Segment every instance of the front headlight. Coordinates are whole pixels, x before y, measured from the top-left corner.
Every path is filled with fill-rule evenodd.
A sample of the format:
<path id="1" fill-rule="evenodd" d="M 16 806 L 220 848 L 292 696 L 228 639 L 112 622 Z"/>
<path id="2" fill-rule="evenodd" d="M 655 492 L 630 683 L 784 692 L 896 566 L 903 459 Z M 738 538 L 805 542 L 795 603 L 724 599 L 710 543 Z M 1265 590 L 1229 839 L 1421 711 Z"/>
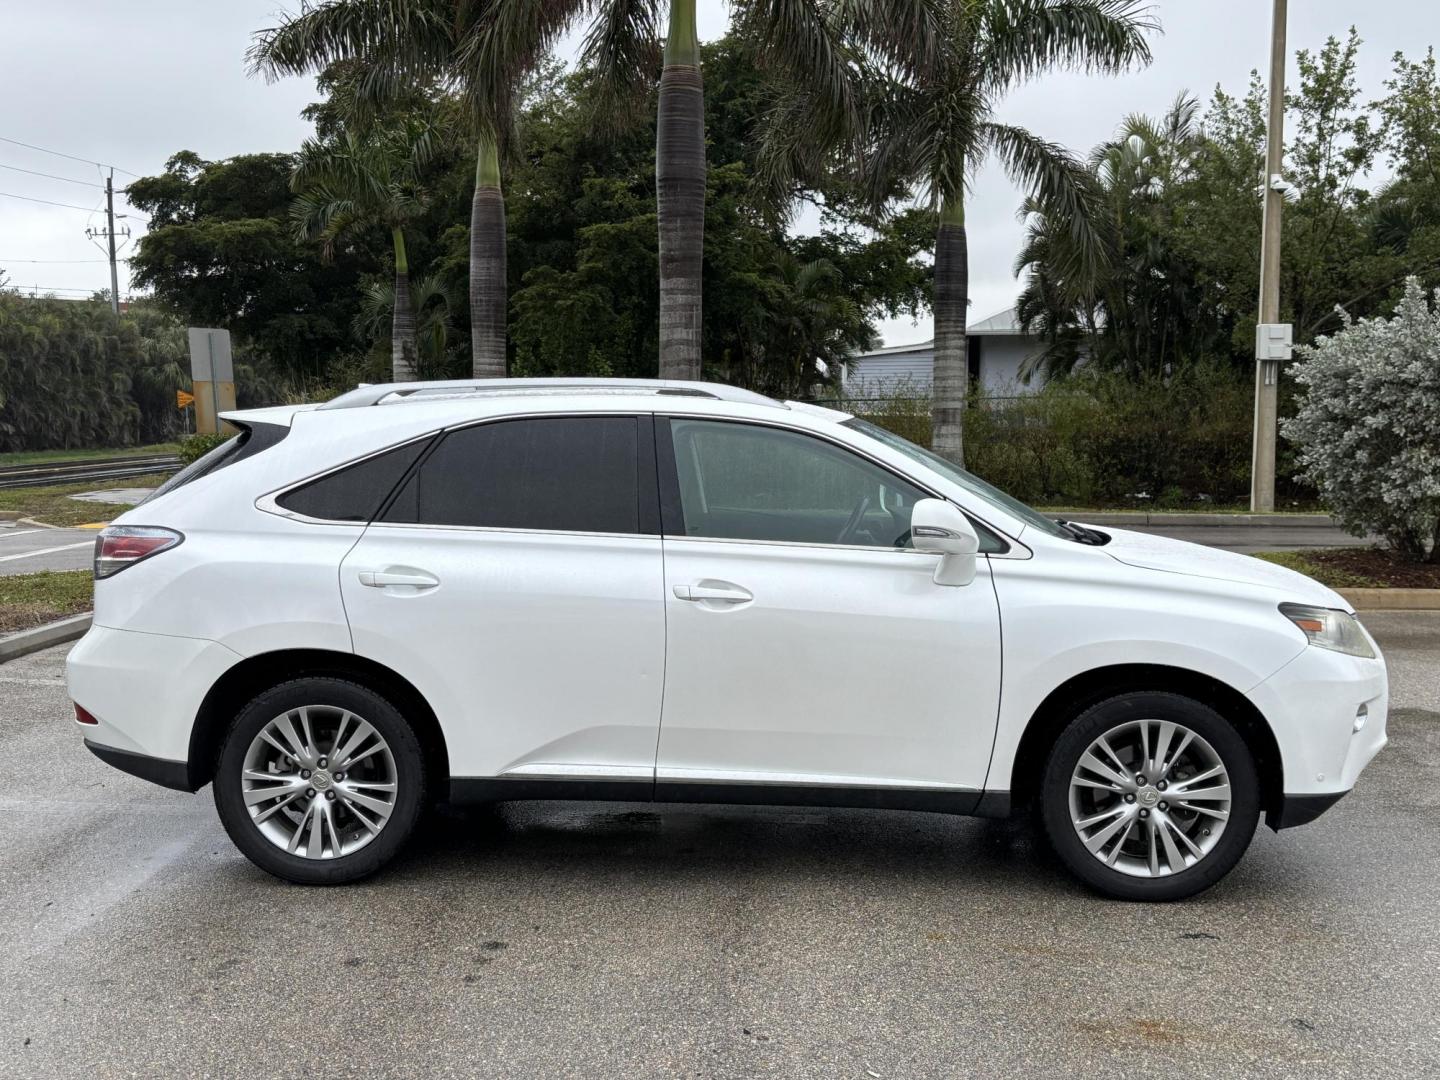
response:
<path id="1" fill-rule="evenodd" d="M 1376 656 L 1367 636 L 1354 616 L 1344 611 L 1291 603 L 1279 604 L 1280 612 L 1304 632 L 1310 644 L 1353 656 L 1372 658 Z"/>

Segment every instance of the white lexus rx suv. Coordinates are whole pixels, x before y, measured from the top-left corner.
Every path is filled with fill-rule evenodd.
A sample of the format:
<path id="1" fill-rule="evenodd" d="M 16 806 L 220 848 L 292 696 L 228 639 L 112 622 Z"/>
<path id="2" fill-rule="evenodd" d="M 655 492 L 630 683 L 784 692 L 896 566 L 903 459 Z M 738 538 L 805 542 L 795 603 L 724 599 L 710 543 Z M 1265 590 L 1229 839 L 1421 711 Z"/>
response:
<path id="1" fill-rule="evenodd" d="M 367 386 L 324 404 L 227 413 L 240 434 L 177 475 L 97 537 L 94 626 L 68 657 L 68 685 L 87 747 L 112 766 L 184 792 L 212 783 L 218 814 L 239 850 L 268 872 L 307 885 L 347 882 L 377 870 L 406 842 L 427 802 L 565 798 L 851 806 L 1001 816 L 1035 805 L 1058 856 L 1085 883 L 1113 897 L 1160 901 L 1191 896 L 1224 876 L 1245 852 L 1262 813 L 1276 830 L 1309 822 L 1343 796 L 1386 740 L 1387 675 L 1380 652 L 1340 595 L 1303 576 L 1252 558 L 1137 533 L 1051 520 L 891 432 L 839 412 L 702 382 L 505 380 Z"/>

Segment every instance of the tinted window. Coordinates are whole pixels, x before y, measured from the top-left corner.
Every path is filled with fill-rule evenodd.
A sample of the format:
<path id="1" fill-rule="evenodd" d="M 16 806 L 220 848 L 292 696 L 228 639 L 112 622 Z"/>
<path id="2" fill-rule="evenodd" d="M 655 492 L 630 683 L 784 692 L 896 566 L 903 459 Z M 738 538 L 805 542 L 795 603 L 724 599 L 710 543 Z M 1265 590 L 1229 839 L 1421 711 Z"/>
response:
<path id="1" fill-rule="evenodd" d="M 447 434 L 402 489 L 383 517 L 391 522 L 546 530 L 623 533 L 639 533 L 637 423 L 634 417 L 552 417 L 487 423 Z"/>
<path id="2" fill-rule="evenodd" d="M 909 546 L 909 523 L 913 505 L 927 493 L 857 455 L 817 438 L 775 428 L 726 422 L 673 419 L 671 428 L 686 536 L 891 547 Z"/>
<path id="3" fill-rule="evenodd" d="M 429 440 L 423 439 L 368 458 L 292 490 L 276 499 L 278 506 L 314 518 L 337 521 L 370 521 L 427 444 Z"/>

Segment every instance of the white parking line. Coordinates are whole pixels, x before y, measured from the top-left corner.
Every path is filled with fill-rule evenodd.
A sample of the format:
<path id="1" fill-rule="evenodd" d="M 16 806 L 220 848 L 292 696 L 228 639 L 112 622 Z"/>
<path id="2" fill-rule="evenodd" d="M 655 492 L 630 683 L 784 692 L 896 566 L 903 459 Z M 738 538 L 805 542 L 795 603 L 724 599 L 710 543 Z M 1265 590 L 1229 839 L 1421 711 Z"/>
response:
<path id="1" fill-rule="evenodd" d="M 11 539 L 18 536 L 30 535 L 35 533 L 44 532 L 50 530 L 36 529 L 27 529 L 16 532 L 12 532 L 8 530 L 0 530 L 0 540 Z"/>
<path id="2" fill-rule="evenodd" d="M 71 544 L 41 549 L 4 556 L 0 556 L 0 562 L 6 562 L 49 554 L 74 549 L 93 546 L 94 541 L 85 541 Z"/>

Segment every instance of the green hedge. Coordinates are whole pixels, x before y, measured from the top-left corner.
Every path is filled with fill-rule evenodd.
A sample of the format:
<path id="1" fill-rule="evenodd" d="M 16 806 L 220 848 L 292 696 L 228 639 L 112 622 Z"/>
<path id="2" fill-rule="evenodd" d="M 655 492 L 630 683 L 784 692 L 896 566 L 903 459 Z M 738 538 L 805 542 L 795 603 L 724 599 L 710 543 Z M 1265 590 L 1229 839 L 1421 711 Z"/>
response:
<path id="1" fill-rule="evenodd" d="M 185 436 L 180 442 L 178 452 L 182 465 L 189 465 L 233 436 L 226 434 L 217 434 L 206 433 Z"/>
<path id="2" fill-rule="evenodd" d="M 1022 500 L 1036 505 L 1170 508 L 1237 505 L 1248 501 L 1253 407 L 1251 383 L 1230 370 L 1195 365 L 1167 378 L 1157 376 L 1136 380 L 1106 373 L 1082 372 L 1026 396 L 990 397 L 977 393 L 966 415 L 965 467 Z M 925 446 L 930 440 L 929 397 L 902 391 L 883 401 L 839 402 L 844 407 Z M 1293 455 L 1282 439 L 1277 499 L 1282 506 L 1313 505 L 1316 496 L 1291 478 Z"/>

